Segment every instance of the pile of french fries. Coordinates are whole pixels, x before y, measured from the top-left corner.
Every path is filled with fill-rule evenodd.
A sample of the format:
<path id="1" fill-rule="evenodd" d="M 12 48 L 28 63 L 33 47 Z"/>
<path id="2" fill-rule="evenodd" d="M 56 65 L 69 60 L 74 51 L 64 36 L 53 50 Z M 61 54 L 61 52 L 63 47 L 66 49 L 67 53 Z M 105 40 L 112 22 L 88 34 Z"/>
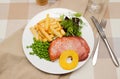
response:
<path id="1" fill-rule="evenodd" d="M 60 20 L 61 19 L 56 19 L 49 16 L 49 14 L 47 14 L 45 19 L 44 19 L 40 21 L 35 25 L 32 27 L 30 27 L 30 29 L 33 35 L 36 39 L 36 40 L 40 40 L 44 42 L 47 41 L 51 41 L 56 38 L 59 37 L 61 37 L 65 35 L 65 32 L 59 22 Z"/>

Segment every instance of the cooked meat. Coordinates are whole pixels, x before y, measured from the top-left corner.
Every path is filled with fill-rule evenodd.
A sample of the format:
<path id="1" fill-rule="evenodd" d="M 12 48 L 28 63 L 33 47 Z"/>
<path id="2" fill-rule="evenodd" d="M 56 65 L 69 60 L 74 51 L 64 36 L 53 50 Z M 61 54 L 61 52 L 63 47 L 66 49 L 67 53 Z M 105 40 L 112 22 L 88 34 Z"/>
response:
<path id="1" fill-rule="evenodd" d="M 82 61 L 86 59 L 87 58 L 90 51 L 90 49 L 87 43 L 82 37 L 70 36 L 71 37 L 66 37 L 58 38 L 51 42 L 49 49 L 49 53 L 51 61 L 54 61 L 59 58 L 61 53 L 65 50 L 74 50 L 78 53 L 79 59 L 79 61 Z"/>

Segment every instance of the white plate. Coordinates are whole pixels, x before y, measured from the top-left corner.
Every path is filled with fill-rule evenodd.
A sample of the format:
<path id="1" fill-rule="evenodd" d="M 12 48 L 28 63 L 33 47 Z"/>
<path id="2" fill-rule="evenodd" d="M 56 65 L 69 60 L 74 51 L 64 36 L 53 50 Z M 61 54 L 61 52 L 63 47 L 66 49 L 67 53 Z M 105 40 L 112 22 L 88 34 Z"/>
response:
<path id="1" fill-rule="evenodd" d="M 85 24 L 85 25 L 82 29 L 82 36 L 87 42 L 90 48 L 90 50 L 89 57 L 85 60 L 81 62 L 79 62 L 76 68 L 71 70 L 65 70 L 61 68 L 58 61 L 53 62 L 47 61 L 43 59 L 41 59 L 35 55 L 30 55 L 29 52 L 33 50 L 29 49 L 27 49 L 26 46 L 31 45 L 33 41 L 33 36 L 30 30 L 29 29 L 30 27 L 35 25 L 39 21 L 47 16 L 45 15 L 49 13 L 50 15 L 50 17 L 58 18 L 61 17 L 59 16 L 63 14 L 65 15 L 69 15 L 70 13 L 74 13 L 74 11 L 66 9 L 60 8 L 52 8 L 54 9 L 49 9 L 39 13 L 34 17 L 33 17 L 27 25 L 24 31 L 22 39 L 23 49 L 25 54 L 27 58 L 32 64 L 32 65 L 41 70 L 48 73 L 55 74 L 63 74 L 68 73 L 74 71 L 84 65 L 88 60 L 89 59 L 93 49 L 94 45 L 94 38 L 92 30 L 89 24 L 85 18 L 83 17 L 81 17 L 81 18 Z"/>

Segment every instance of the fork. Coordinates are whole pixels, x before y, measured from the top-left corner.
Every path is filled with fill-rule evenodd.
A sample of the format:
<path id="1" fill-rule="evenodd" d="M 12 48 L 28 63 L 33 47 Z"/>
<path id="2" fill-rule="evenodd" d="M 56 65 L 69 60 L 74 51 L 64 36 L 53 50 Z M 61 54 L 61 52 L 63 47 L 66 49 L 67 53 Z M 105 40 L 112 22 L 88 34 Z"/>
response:
<path id="1" fill-rule="evenodd" d="M 100 41 L 100 36 L 98 36 L 98 40 L 97 44 L 94 55 L 93 56 L 92 62 L 93 66 L 95 65 L 97 60 L 99 47 Z M 100 24 L 103 28 L 104 29 L 106 25 L 107 21 L 104 19 L 102 19 L 100 23 Z"/>

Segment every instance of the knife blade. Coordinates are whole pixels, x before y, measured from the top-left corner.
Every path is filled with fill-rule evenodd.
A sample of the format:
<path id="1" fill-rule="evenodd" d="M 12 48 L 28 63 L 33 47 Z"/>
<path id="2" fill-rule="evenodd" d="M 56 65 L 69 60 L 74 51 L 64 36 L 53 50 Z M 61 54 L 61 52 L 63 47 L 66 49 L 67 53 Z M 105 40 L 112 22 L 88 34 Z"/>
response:
<path id="1" fill-rule="evenodd" d="M 109 52 L 110 58 L 111 56 L 112 61 L 116 67 L 119 67 L 119 63 L 117 57 L 116 58 L 115 54 L 110 46 L 110 45 L 104 32 L 102 27 L 99 23 L 97 19 L 93 16 L 91 17 L 90 17 L 95 25 L 98 32 L 106 46 Z"/>

